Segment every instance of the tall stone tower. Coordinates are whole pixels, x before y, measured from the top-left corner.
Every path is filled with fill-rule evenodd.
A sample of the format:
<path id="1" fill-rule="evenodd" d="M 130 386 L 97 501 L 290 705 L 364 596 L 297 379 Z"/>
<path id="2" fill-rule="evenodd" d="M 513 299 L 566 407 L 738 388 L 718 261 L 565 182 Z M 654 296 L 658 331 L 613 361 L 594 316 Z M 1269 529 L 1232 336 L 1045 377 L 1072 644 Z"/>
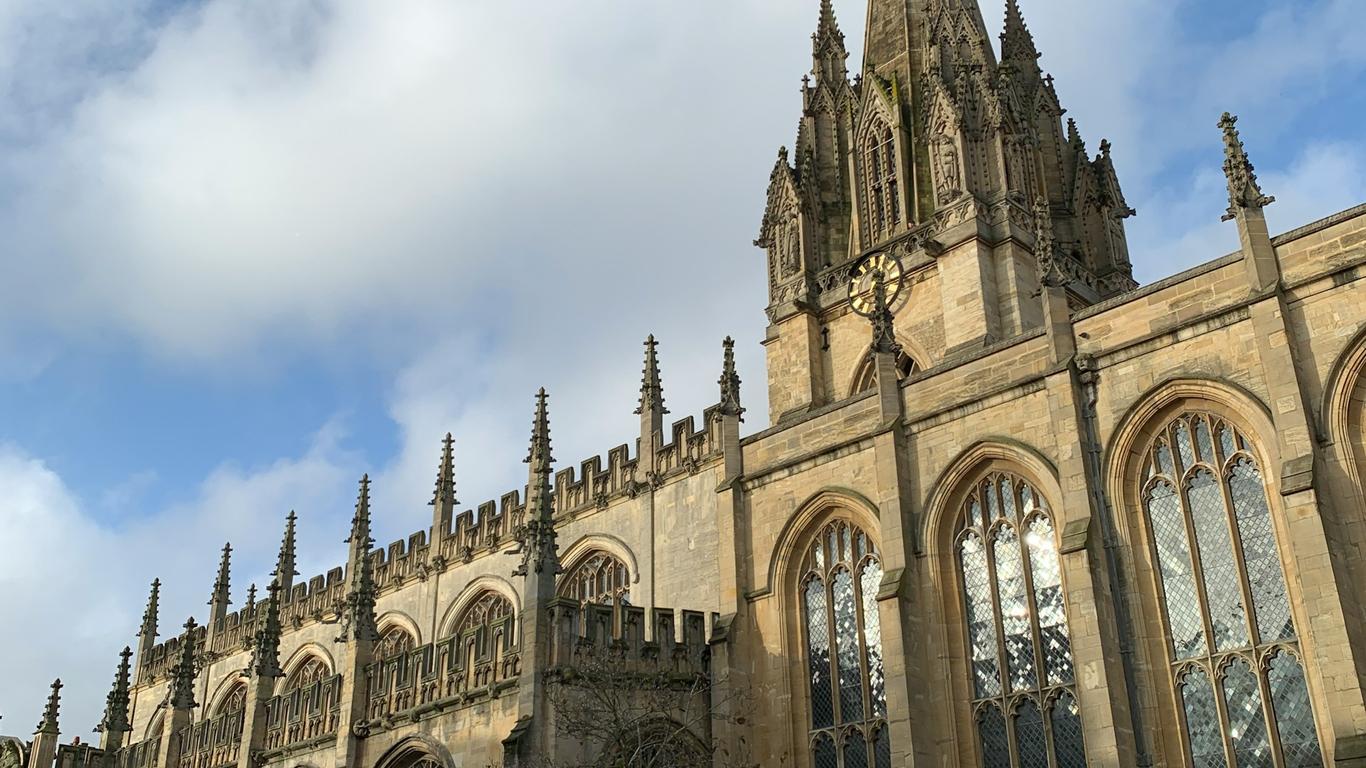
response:
<path id="1" fill-rule="evenodd" d="M 1092 157 L 1074 121 L 1066 122 L 1052 80 L 1039 67 L 1040 54 L 1015 0 L 1007 0 L 1000 62 L 991 47 L 977 0 L 869 0 L 862 73 L 850 77 L 847 47 L 829 0 L 822 0 L 813 45 L 813 68 L 804 80 L 802 116 L 793 150 L 782 149 L 772 175 L 758 245 L 767 251 L 770 290 L 768 348 L 772 419 L 796 416 L 871 387 L 867 325 L 848 321 L 851 274 L 864 261 L 882 254 L 895 260 L 904 289 L 897 292 L 896 329 L 908 350 L 899 364 L 903 377 L 1044 325 L 1043 275 L 1062 285 L 1070 308 L 1084 307 L 1134 288 L 1123 221 L 1135 212 L 1125 203 L 1106 141 Z M 1051 252 L 1035 253 L 1040 205 L 1051 225 Z"/>

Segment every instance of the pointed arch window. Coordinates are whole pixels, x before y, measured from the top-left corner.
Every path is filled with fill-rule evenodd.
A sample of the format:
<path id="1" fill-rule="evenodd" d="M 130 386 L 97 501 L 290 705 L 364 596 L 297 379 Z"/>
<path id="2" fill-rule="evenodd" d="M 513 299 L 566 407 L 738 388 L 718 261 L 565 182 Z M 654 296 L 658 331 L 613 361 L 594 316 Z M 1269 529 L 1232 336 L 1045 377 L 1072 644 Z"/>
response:
<path id="1" fill-rule="evenodd" d="M 619 600 L 624 604 L 630 604 L 630 575 L 628 567 L 620 558 L 601 550 L 595 550 L 585 557 L 572 569 L 561 578 L 559 589 L 560 596 L 574 599 L 583 604 L 613 604 Z"/>
<path id="2" fill-rule="evenodd" d="M 228 693 L 221 699 L 214 716 L 219 716 L 234 713 L 239 713 L 245 710 L 247 691 L 245 684 L 239 682 L 234 684 Z"/>
<path id="3" fill-rule="evenodd" d="M 891 754 L 886 724 L 887 703 L 877 599 L 883 571 L 874 545 L 866 533 L 848 521 L 837 521 L 825 527 L 807 552 L 801 587 L 809 700 L 811 712 L 810 747 L 815 768 L 891 768 Z"/>
<path id="4" fill-rule="evenodd" d="M 415 647 L 415 640 L 412 633 L 402 626 L 394 625 L 383 630 L 376 646 L 375 654 L 377 658 L 384 660 L 397 658 L 410 651 Z"/>
<path id="5" fill-rule="evenodd" d="M 876 368 L 874 356 L 870 353 L 862 364 L 851 388 L 851 394 L 858 394 L 873 390 L 876 386 Z M 896 362 L 897 376 L 898 381 L 903 381 L 921 371 L 921 366 L 904 351 L 898 354 Z"/>
<path id="6" fill-rule="evenodd" d="M 1142 497 L 1164 610 L 1173 681 L 1190 757 L 1197 766 L 1228 765 L 1288 768 L 1323 765 L 1266 490 L 1260 468 L 1243 433 L 1211 414 L 1192 412 L 1174 419 L 1155 437 L 1146 454 L 1142 477 Z"/>
<path id="7" fill-rule="evenodd" d="M 865 134 L 861 149 L 864 178 L 864 201 L 868 219 L 869 245 L 885 239 L 895 233 L 901 221 L 901 211 L 898 186 L 898 166 L 893 128 L 885 122 L 876 122 Z"/>
<path id="8" fill-rule="evenodd" d="M 331 672 L 326 662 L 317 656 L 310 656 L 301 663 L 288 677 L 282 689 L 283 693 L 307 688 L 331 676 Z"/>
<path id="9" fill-rule="evenodd" d="M 985 768 L 1078 768 L 1086 765 L 1079 708 L 1075 696 L 1075 676 L 1065 606 L 1056 526 L 1043 498 L 1030 484 L 1010 473 L 994 472 L 977 483 L 963 505 L 957 542 L 958 564 L 963 589 L 978 743 Z"/>
<path id="10" fill-rule="evenodd" d="M 468 648 L 473 643 L 475 659 L 488 660 L 493 654 L 510 646 L 514 619 L 514 609 L 510 599 L 497 592 L 488 589 L 482 593 L 465 609 L 456 625 L 455 634 L 463 639 Z"/>

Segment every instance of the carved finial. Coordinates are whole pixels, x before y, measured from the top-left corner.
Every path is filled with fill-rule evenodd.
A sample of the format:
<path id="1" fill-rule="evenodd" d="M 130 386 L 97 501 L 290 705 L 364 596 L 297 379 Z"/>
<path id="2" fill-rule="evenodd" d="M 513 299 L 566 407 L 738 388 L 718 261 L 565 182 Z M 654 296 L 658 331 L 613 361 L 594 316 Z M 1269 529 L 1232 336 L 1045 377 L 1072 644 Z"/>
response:
<path id="1" fill-rule="evenodd" d="M 1005 22 L 1001 36 L 1003 60 L 1035 63 L 1040 57 L 1035 41 L 1025 22 L 1017 0 L 1007 0 Z"/>
<path id="2" fill-rule="evenodd" d="M 183 634 L 180 639 L 181 644 L 179 659 L 171 671 L 170 705 L 173 709 L 190 710 L 197 706 L 194 695 L 195 681 L 198 673 L 195 649 L 195 634 L 197 627 L 195 620 L 191 617 L 185 622 Z"/>
<path id="3" fill-rule="evenodd" d="M 442 455 L 440 460 L 433 500 L 429 503 L 434 506 L 453 508 L 459 502 L 456 498 L 453 465 L 453 436 L 448 431 L 443 441 Z"/>
<path id="4" fill-rule="evenodd" d="M 1086 147 L 1075 118 L 1069 118 L 1067 123 L 1068 133 L 1068 142 L 1073 151 L 1082 154 L 1086 154 Z"/>
<path id="5" fill-rule="evenodd" d="M 670 412 L 665 408 L 657 354 L 657 342 L 651 333 L 645 342 L 645 358 L 639 407 L 635 410 L 635 414 L 642 414 L 648 410 L 660 414 L 666 414 Z"/>
<path id="6" fill-rule="evenodd" d="M 157 634 L 159 606 L 159 590 L 161 583 L 158 578 L 153 580 L 146 609 L 143 617 L 140 634 L 146 638 L 156 638 Z"/>
<path id="7" fill-rule="evenodd" d="M 1252 208 L 1260 209 L 1275 202 L 1275 197 L 1264 195 L 1261 189 L 1253 165 L 1250 161 L 1236 126 L 1238 118 L 1226 112 L 1222 116 L 1219 125 L 1223 132 L 1225 151 L 1224 170 L 1228 183 L 1230 206 L 1222 220 L 1227 221 L 1235 219 L 1239 210 Z"/>
<path id="8" fill-rule="evenodd" d="M 737 373 L 734 352 L 734 340 L 728 336 L 723 342 L 723 371 L 719 380 L 720 388 L 720 414 L 727 416 L 742 417 L 745 410 L 740 403 L 740 390 L 741 380 Z"/>
<path id="9" fill-rule="evenodd" d="M 39 733 L 56 735 L 60 733 L 59 724 L 60 692 L 63 685 L 59 678 L 54 680 L 41 720 L 36 730 Z"/>
<path id="10" fill-rule="evenodd" d="M 283 589 L 288 589 L 287 585 L 291 584 L 293 577 L 299 575 L 295 569 L 296 565 L 296 531 L 297 515 L 291 510 L 286 519 L 286 526 L 277 560 L 277 565 L 271 576 L 280 582 Z"/>
<path id="11" fill-rule="evenodd" d="M 1035 249 L 1040 281 L 1045 287 L 1063 287 L 1069 282 L 1058 260 L 1058 251 L 1055 237 L 1051 207 L 1047 198 L 1041 195 L 1036 199 L 1034 207 L 1034 221 L 1036 238 Z"/>
<path id="12" fill-rule="evenodd" d="M 375 611 L 376 594 L 370 550 L 372 546 L 369 498 L 369 479 L 367 473 L 361 480 L 351 534 L 345 541 L 350 544 L 349 575 L 350 582 L 346 602 L 343 635 L 339 640 L 352 639 L 373 641 L 378 639 Z"/>
<path id="13" fill-rule="evenodd" d="M 279 646 L 281 631 L 280 614 L 279 610 L 281 587 L 278 581 L 272 581 L 267 588 L 268 596 L 265 605 L 265 617 L 256 635 L 253 651 L 253 670 L 259 677 L 276 678 L 284 675 L 279 663 Z"/>
<path id="14" fill-rule="evenodd" d="M 903 350 L 895 338 L 894 318 L 889 305 L 885 277 L 882 271 L 876 271 L 873 280 L 872 312 L 870 317 L 873 327 L 873 338 L 872 349 L 874 353 L 898 354 Z"/>
<path id="15" fill-rule="evenodd" d="M 218 574 L 213 586 L 213 590 L 209 605 L 225 608 L 231 604 L 230 595 L 230 565 L 232 548 L 230 543 L 226 543 L 223 549 Z"/>
<path id="16" fill-rule="evenodd" d="M 848 54 L 844 35 L 838 25 L 831 0 L 821 0 L 820 17 L 817 31 L 813 35 L 813 73 L 818 83 L 839 83 L 847 80 L 847 63 Z"/>
<path id="17" fill-rule="evenodd" d="M 128 733 L 131 729 L 128 714 L 130 702 L 130 659 L 133 653 L 129 647 L 125 647 L 120 654 L 121 660 L 117 670 L 113 687 L 107 697 L 104 715 L 96 729 L 101 732 L 114 733 Z"/>
<path id="18" fill-rule="evenodd" d="M 257 587 L 254 582 L 249 585 L 245 607 L 248 614 L 255 608 L 256 604 Z"/>
<path id="19" fill-rule="evenodd" d="M 543 387 L 536 395 L 536 409 L 529 453 L 525 463 L 529 463 L 528 494 L 525 521 L 518 532 L 522 562 L 513 575 L 539 574 L 548 570 L 552 573 L 560 573 L 554 524 L 553 500 L 550 481 L 553 463 L 548 415 L 548 395 Z"/>

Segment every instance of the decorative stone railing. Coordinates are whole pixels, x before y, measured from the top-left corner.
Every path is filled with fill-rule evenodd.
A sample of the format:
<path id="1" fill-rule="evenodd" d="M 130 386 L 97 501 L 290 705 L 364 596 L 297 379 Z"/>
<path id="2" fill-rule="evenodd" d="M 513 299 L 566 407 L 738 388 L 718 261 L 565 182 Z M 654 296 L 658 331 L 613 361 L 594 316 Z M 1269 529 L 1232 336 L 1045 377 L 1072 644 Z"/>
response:
<path id="1" fill-rule="evenodd" d="M 266 715 L 265 750 L 280 749 L 336 734 L 340 713 L 342 679 L 341 675 L 335 675 L 303 688 L 281 694 L 269 700 L 265 705 Z"/>
<path id="2" fill-rule="evenodd" d="M 513 686 L 520 672 L 520 654 L 504 639 L 510 635 L 510 630 L 498 634 L 495 640 L 482 639 L 476 635 L 454 636 L 420 647 L 388 660 L 373 663 L 366 668 L 370 693 L 366 712 L 369 720 L 376 721 L 431 705 L 458 704 L 497 694 L 506 688 Z"/>
<path id="3" fill-rule="evenodd" d="M 236 764 L 239 754 L 244 714 L 241 710 L 222 714 L 209 720 L 196 723 L 176 734 L 180 741 L 179 768 L 219 768 Z"/>

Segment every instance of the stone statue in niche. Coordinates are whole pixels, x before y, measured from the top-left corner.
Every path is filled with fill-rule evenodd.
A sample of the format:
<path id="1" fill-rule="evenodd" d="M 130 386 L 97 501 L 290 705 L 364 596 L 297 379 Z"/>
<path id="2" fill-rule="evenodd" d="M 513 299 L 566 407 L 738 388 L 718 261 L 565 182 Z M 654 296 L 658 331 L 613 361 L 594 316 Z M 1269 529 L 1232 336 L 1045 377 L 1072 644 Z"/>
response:
<path id="1" fill-rule="evenodd" d="M 961 181 L 961 173 L 958 150 L 954 141 L 946 135 L 941 134 L 935 141 L 933 150 L 935 162 L 936 192 L 939 204 L 946 204 L 958 198 L 962 194 Z"/>
<path id="2" fill-rule="evenodd" d="M 797 273 L 800 267 L 800 257 L 801 251 L 799 222 L 796 213 L 791 213 L 780 227 L 778 235 L 775 239 L 780 267 L 779 272 L 781 279 L 787 279 Z"/>

